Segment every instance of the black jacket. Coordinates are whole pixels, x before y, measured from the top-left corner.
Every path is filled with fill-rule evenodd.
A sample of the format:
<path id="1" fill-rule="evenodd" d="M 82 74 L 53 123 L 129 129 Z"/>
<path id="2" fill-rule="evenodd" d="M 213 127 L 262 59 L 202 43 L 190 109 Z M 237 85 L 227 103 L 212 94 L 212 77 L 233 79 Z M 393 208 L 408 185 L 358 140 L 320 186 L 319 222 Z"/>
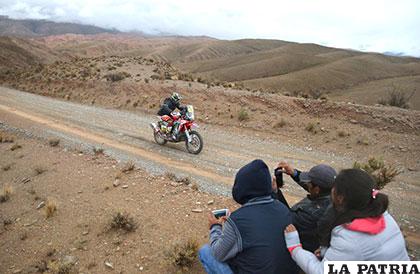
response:
<path id="1" fill-rule="evenodd" d="M 271 189 L 271 177 L 268 168 L 264 162 L 260 160 L 256 160 L 241 168 L 237 173 L 232 191 L 232 195 L 235 201 L 242 205 L 242 207 L 233 212 L 229 217 L 236 227 L 241 240 L 242 251 L 227 262 L 234 273 L 288 274 L 298 273 L 296 264 L 292 259 L 287 249 L 283 233 L 286 226 L 291 223 L 292 219 L 290 212 L 282 203 L 270 197 Z"/>
<path id="2" fill-rule="evenodd" d="M 292 218 L 292 222 L 298 230 L 301 241 L 303 248 L 312 252 L 316 250 L 320 246 L 318 234 L 319 233 L 318 229 L 320 220 L 326 212 L 327 207 L 329 207 L 331 203 L 330 195 L 323 195 L 316 198 L 311 198 L 309 194 L 306 197 L 291 207 Z M 299 184 L 303 188 L 308 192 L 307 186 L 303 183 L 301 183 L 299 177 L 300 173 L 297 169 L 297 176 L 291 176 L 293 180 Z M 281 196 L 282 198 L 281 192 L 279 192 L 278 199 L 282 202 Z"/>
<path id="3" fill-rule="evenodd" d="M 164 102 L 161 107 L 157 114 L 160 116 L 167 115 L 168 115 L 177 108 L 182 111 L 183 110 L 186 108 L 182 106 L 181 107 L 178 100 L 178 102 L 169 97 L 164 100 Z"/>

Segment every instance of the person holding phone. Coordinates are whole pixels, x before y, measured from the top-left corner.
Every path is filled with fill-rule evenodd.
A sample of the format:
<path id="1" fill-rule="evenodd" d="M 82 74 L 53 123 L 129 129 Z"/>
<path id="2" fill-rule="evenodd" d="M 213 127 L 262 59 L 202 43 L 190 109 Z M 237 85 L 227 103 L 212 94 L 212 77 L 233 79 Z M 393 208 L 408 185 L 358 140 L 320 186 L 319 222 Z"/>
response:
<path id="1" fill-rule="evenodd" d="M 232 193 L 234 200 L 242 206 L 230 214 L 226 211 L 217 211 L 219 219 L 210 211 L 208 218 L 210 243 L 205 245 L 199 250 L 199 257 L 207 273 L 230 273 L 293 274 L 298 273 L 298 268 L 291 258 L 285 243 L 284 236 L 278 233 L 278 229 L 285 229 L 287 225 L 292 223 L 292 217 L 288 208 L 278 200 L 271 198 L 271 177 L 267 165 L 261 160 L 255 160 L 240 169 L 236 175 Z"/>
<path id="2" fill-rule="evenodd" d="M 292 222 L 299 232 L 302 244 L 305 249 L 312 252 L 316 251 L 320 247 L 319 234 L 319 227 L 322 223 L 323 216 L 329 207 L 331 207 L 331 200 L 330 196 L 332 187 L 337 173 L 332 167 L 324 164 L 317 165 L 313 167 L 307 172 L 303 172 L 294 168 L 285 161 L 280 162 L 275 170 L 275 175 L 272 180 L 273 197 L 277 198 L 281 202 L 288 206 L 281 190 L 283 183 L 282 173 L 287 174 L 305 190 L 309 193 L 306 197 L 291 207 L 290 209 L 292 216 Z"/>

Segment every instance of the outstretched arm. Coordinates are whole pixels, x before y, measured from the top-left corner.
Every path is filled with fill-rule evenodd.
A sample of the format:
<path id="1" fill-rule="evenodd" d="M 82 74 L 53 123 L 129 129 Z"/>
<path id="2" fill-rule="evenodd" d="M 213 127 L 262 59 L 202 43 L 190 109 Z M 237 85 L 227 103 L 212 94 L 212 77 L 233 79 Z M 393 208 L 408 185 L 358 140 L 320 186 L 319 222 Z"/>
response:
<path id="1" fill-rule="evenodd" d="M 242 240 L 240 235 L 233 221 L 228 218 L 222 227 L 221 223 L 212 225 L 210 231 L 210 241 L 209 245 L 213 256 L 219 261 L 223 262 L 231 258 L 235 257 L 238 253 L 242 251 Z"/>
<path id="2" fill-rule="evenodd" d="M 278 167 L 284 169 L 289 176 L 303 188 L 307 191 L 308 191 L 307 185 L 304 183 L 300 182 L 300 175 L 301 171 L 293 168 L 291 165 L 284 161 L 281 161 L 278 165 Z"/>

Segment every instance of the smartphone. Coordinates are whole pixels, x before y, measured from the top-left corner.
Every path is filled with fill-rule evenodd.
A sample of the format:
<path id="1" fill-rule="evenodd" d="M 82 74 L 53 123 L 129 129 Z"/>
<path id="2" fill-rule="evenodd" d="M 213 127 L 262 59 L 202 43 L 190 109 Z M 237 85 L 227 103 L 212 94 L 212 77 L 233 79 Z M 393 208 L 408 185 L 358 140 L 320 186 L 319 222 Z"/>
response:
<path id="1" fill-rule="evenodd" d="M 219 209 L 217 210 L 213 210 L 212 212 L 217 219 L 219 219 L 219 218 L 224 216 L 228 216 L 229 212 L 229 210 L 227 209 Z"/>
<path id="2" fill-rule="evenodd" d="M 283 173 L 287 172 L 284 169 L 280 168 L 276 168 L 274 172 L 274 176 L 275 174 L 277 188 L 281 188 L 284 184 L 283 177 Z"/>

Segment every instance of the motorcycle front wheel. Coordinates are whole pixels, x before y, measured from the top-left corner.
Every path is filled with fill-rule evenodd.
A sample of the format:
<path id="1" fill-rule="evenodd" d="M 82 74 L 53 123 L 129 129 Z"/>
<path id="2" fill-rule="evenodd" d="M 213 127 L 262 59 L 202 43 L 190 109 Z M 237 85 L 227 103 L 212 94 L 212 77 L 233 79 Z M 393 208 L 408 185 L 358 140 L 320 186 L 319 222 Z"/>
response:
<path id="1" fill-rule="evenodd" d="M 198 132 L 194 131 L 192 131 L 190 132 L 191 142 L 188 141 L 188 137 L 186 140 L 186 147 L 189 153 L 194 154 L 199 154 L 201 151 L 203 147 L 203 141 L 201 136 Z"/>
<path id="2" fill-rule="evenodd" d="M 154 139 L 157 144 L 161 145 L 165 145 L 167 142 L 167 140 L 163 138 L 161 134 L 158 132 L 154 132 Z"/>

